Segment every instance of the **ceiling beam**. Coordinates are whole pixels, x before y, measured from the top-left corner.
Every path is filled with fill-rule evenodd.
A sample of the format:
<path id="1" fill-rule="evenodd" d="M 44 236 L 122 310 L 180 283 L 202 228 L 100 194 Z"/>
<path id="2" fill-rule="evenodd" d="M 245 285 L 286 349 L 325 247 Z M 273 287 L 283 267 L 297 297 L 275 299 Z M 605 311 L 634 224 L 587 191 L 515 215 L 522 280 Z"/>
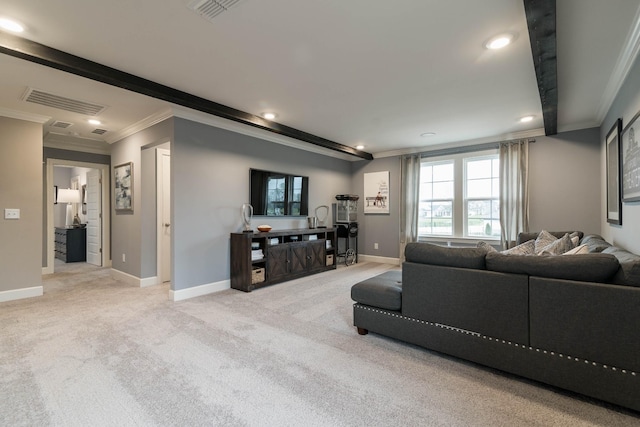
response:
<path id="1" fill-rule="evenodd" d="M 556 36 L 556 0 L 524 0 L 525 11 L 533 59 L 542 108 L 545 131 L 546 136 L 557 134 L 558 91 L 557 86 L 557 59 Z"/>
<path id="2" fill-rule="evenodd" d="M 26 60 L 93 80 L 128 90 L 192 109 L 272 132 L 281 135 L 367 160 L 373 160 L 372 154 L 281 124 L 267 120 L 261 117 L 239 110 L 154 82 L 104 65 L 16 36 L 0 32 L 0 53 Z"/>

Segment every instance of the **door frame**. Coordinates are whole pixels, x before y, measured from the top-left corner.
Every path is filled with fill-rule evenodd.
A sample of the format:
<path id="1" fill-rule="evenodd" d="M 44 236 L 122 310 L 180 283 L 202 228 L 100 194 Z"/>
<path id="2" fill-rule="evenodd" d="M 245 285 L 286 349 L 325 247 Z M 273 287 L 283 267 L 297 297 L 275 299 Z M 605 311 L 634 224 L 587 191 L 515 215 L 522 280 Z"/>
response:
<path id="1" fill-rule="evenodd" d="M 156 179 L 156 231 L 157 235 L 156 240 L 156 249 L 157 253 L 156 258 L 157 273 L 156 275 L 158 284 L 162 284 L 162 251 L 163 225 L 162 216 L 163 218 L 162 193 L 163 187 L 162 183 L 164 170 L 161 167 L 161 156 L 165 154 L 171 155 L 171 150 L 169 149 L 159 147 L 155 149 Z M 171 249 L 170 251 L 170 265 L 173 258 Z M 171 242 L 173 242 L 173 227 L 171 230 Z M 171 190 L 170 188 L 170 204 L 172 199 Z M 173 269 L 170 269 L 170 275 L 173 276 Z M 172 224 L 172 219 L 170 223 Z"/>
<path id="2" fill-rule="evenodd" d="M 102 173 L 102 178 L 101 194 L 102 201 L 101 214 L 103 227 L 102 228 L 102 267 L 111 267 L 110 230 L 110 194 L 109 190 L 110 174 L 110 166 L 111 165 L 50 158 L 48 158 L 46 165 L 46 189 L 47 211 L 47 266 L 42 268 L 42 274 L 50 274 L 54 273 L 54 251 L 55 247 L 54 242 L 54 231 L 53 196 L 54 166 L 71 166 L 95 169 L 100 169 Z"/>

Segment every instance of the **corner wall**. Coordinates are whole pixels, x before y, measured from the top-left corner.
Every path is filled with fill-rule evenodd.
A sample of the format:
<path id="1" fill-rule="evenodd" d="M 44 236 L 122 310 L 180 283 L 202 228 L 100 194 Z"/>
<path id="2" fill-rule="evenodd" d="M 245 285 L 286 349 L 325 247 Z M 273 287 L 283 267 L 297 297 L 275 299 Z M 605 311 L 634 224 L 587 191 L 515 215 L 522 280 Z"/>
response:
<path id="1" fill-rule="evenodd" d="M 0 270 L 3 274 L 0 278 L 0 301 L 4 301 L 32 296 L 42 295 L 42 266 L 40 254 L 42 250 L 42 124 L 3 117 L 0 117 L 0 214 L 0 242 Z M 4 211 L 7 207 L 20 209 L 20 220 L 4 220 Z"/>

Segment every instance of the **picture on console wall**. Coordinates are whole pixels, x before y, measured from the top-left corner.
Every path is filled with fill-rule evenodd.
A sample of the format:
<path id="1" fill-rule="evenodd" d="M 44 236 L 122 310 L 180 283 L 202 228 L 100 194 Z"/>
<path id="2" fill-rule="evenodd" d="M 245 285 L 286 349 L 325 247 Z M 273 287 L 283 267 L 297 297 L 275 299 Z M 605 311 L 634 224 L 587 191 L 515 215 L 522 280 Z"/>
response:
<path id="1" fill-rule="evenodd" d="M 389 214 L 389 171 L 380 171 L 382 172 L 366 173 L 364 175 L 364 194 L 365 198 L 364 203 L 364 214 Z"/>
<path id="2" fill-rule="evenodd" d="M 620 190 L 620 157 L 620 132 L 622 123 L 621 119 L 617 119 L 613 126 L 606 136 L 606 155 L 607 161 L 606 165 L 607 189 L 607 222 L 618 225 L 622 225 L 621 210 L 622 206 Z"/>
<path id="3" fill-rule="evenodd" d="M 621 136 L 622 144 L 622 152 L 621 152 L 623 164 L 622 165 L 622 198 L 624 202 L 635 202 L 640 201 L 640 147 L 637 140 L 640 136 L 640 124 L 637 120 L 640 115 L 639 111 L 624 129 Z"/>

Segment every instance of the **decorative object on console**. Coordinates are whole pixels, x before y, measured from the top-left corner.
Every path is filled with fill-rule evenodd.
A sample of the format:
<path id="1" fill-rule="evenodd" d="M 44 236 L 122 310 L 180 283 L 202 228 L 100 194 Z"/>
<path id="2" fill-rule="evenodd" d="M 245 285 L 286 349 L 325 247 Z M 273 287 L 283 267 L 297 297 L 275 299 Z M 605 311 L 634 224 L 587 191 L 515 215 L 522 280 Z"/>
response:
<path id="1" fill-rule="evenodd" d="M 640 115 L 640 111 L 633 118 L 625 128 L 621 134 L 622 146 L 621 152 L 623 161 L 622 168 L 622 198 L 624 202 L 633 202 L 640 201 L 640 146 L 635 136 L 635 131 L 640 130 L 636 124 L 637 120 Z"/>
<path id="2" fill-rule="evenodd" d="M 308 227 L 310 229 L 315 229 L 317 225 L 317 218 L 315 217 L 307 217 Z"/>
<path id="3" fill-rule="evenodd" d="M 244 228 L 243 232 L 252 232 L 251 228 L 251 224 L 253 213 L 253 208 L 251 204 L 245 203 L 242 205 L 241 212 L 241 217 L 243 222 Z"/>
<path id="4" fill-rule="evenodd" d="M 325 228 L 327 227 L 326 222 L 329 212 L 329 207 L 326 205 L 319 205 L 315 210 L 315 214 L 317 221 L 317 228 Z"/>
<path id="5" fill-rule="evenodd" d="M 81 199 L 81 195 L 79 190 L 69 189 L 59 189 L 57 201 L 60 203 L 67 203 L 66 212 L 66 219 L 65 224 L 68 229 L 74 225 L 74 220 L 72 210 L 73 209 L 72 204 L 76 203 L 80 203 Z"/>
<path id="6" fill-rule="evenodd" d="M 622 221 L 621 215 L 622 211 L 621 184 L 621 156 L 620 133 L 622 126 L 622 120 L 618 118 L 606 137 L 606 159 L 607 195 L 607 222 L 612 224 L 621 225 Z"/>
<path id="7" fill-rule="evenodd" d="M 271 226 L 267 225 L 260 225 L 256 228 L 261 232 L 269 232 L 272 228 Z"/>

